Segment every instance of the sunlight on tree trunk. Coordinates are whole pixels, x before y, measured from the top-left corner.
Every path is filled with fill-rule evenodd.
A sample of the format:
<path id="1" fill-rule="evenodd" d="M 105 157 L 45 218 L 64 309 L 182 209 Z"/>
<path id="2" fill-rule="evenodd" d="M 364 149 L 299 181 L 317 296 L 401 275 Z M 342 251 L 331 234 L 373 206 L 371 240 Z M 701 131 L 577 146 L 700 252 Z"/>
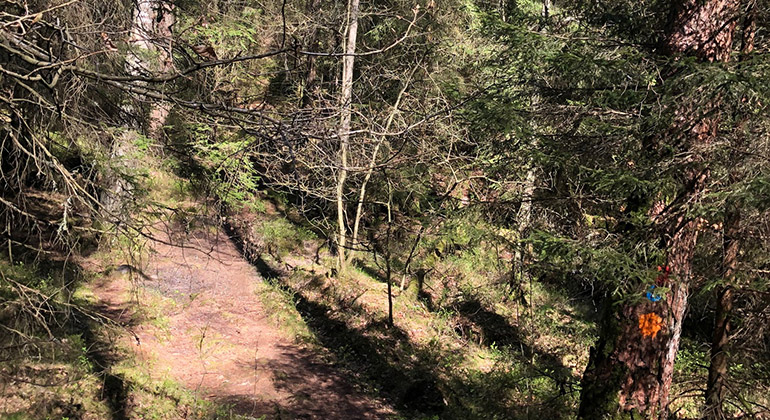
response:
<path id="1" fill-rule="evenodd" d="M 346 224 L 344 188 L 348 172 L 348 159 L 351 124 L 352 88 L 356 46 L 356 41 L 358 29 L 359 0 L 349 0 L 348 27 L 345 52 L 346 54 L 343 60 L 342 85 L 340 103 L 340 123 L 338 134 L 340 145 L 340 163 L 336 193 L 338 234 L 337 246 L 338 250 L 338 268 L 340 272 L 346 270 L 347 260 L 345 255 L 346 251 L 347 224 Z"/>
<path id="2" fill-rule="evenodd" d="M 143 0 L 135 3 L 129 41 L 130 47 L 125 59 L 125 70 L 129 75 L 138 76 L 148 73 L 156 75 L 169 73 L 173 68 L 172 45 L 172 28 L 175 22 L 172 3 L 159 0 Z M 118 174 L 113 173 L 113 185 L 102 194 L 101 202 L 105 211 L 112 219 L 116 219 L 121 212 L 125 202 L 130 199 L 131 185 Z M 126 161 L 126 156 L 130 155 L 138 132 L 140 128 L 138 124 L 129 124 L 121 134 L 114 140 L 111 153 L 118 165 L 135 166 L 139 163 Z M 151 104 L 147 124 L 147 131 L 150 137 L 158 139 L 170 109 L 170 104 L 165 102 Z M 124 105 L 128 115 L 136 115 L 141 111 L 130 105 Z M 156 53 L 156 59 L 151 58 L 153 53 Z"/>

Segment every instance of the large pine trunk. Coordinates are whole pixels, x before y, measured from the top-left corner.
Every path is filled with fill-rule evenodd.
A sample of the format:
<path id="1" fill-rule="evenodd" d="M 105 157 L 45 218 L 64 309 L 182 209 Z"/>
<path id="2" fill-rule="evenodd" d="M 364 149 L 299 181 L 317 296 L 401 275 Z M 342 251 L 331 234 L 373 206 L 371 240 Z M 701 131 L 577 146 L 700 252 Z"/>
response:
<path id="1" fill-rule="evenodd" d="M 671 271 L 671 291 L 665 300 L 654 302 L 647 300 L 633 304 L 608 303 L 603 321 L 600 339 L 595 348 L 591 350 L 589 364 L 584 374 L 579 415 L 580 419 L 633 418 L 634 413 L 644 418 L 665 417 L 675 358 L 679 343 L 683 318 L 686 311 L 691 275 L 691 264 L 698 233 L 693 221 L 680 228 L 670 241 L 669 260 L 668 266 Z"/>
<path id="2" fill-rule="evenodd" d="M 664 299 L 657 302 L 646 300 L 608 303 L 597 344 L 591 351 L 589 362 L 583 377 L 579 419 L 667 418 L 670 387 L 692 280 L 692 262 L 698 235 L 698 226 L 695 220 L 686 219 L 682 206 L 697 199 L 703 190 L 709 175 L 708 167 L 702 163 L 704 159 L 695 153 L 716 136 L 718 124 L 717 110 L 719 101 L 716 97 L 710 104 L 710 112 L 680 106 L 676 113 L 674 132 L 683 133 L 686 145 L 693 151 L 693 159 L 682 170 L 685 180 L 680 197 L 676 202 L 669 206 L 657 205 L 660 211 L 650 214 L 661 227 L 660 236 L 666 240 L 668 266 L 670 270 L 669 292 Z M 676 13 L 667 38 L 668 51 L 672 56 L 691 55 L 708 62 L 729 60 L 739 0 L 681 0 L 675 5 Z"/>

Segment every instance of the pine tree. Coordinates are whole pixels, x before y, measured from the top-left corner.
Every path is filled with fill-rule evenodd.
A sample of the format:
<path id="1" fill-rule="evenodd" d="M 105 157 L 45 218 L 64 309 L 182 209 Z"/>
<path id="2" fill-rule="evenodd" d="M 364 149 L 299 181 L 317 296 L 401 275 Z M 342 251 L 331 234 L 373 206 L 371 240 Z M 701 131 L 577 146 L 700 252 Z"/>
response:
<path id="1" fill-rule="evenodd" d="M 698 200 L 703 193 L 711 171 L 701 150 L 715 139 L 718 131 L 720 98 L 713 98 L 707 103 L 708 108 L 698 110 L 683 106 L 676 109 L 673 133 L 680 133 L 684 146 L 692 156 L 679 168 L 682 184 L 676 198 L 670 203 L 660 202 L 653 206 L 651 217 L 657 226 L 666 251 L 667 269 L 671 270 L 670 291 L 663 301 L 625 302 L 610 306 L 604 318 L 600 337 L 584 375 L 579 418 L 586 419 L 609 418 L 631 418 L 635 412 L 650 417 L 666 418 L 674 369 L 674 363 L 681 337 L 683 323 L 693 282 L 693 259 L 699 232 L 698 220 L 687 213 L 687 205 Z M 704 62 L 726 62 L 730 56 L 739 1 L 713 0 L 706 1 L 686 0 L 677 2 L 675 18 L 667 35 L 667 49 L 670 56 L 680 59 L 691 55 Z"/>

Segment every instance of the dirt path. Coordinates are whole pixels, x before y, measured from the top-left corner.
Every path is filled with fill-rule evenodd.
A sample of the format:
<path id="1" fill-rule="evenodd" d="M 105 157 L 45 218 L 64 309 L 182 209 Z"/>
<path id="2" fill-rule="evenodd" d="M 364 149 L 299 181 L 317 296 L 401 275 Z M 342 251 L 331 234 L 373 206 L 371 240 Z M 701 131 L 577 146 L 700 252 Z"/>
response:
<path id="1" fill-rule="evenodd" d="M 197 234 L 171 240 L 167 234 L 158 235 L 165 243 L 153 242 L 154 253 L 144 270 L 146 278 L 138 279 L 143 288 L 154 290 L 174 302 L 163 318 L 163 325 L 138 325 L 134 329 L 140 344 L 135 346 L 140 357 L 150 360 L 159 379 L 167 375 L 208 399 L 233 405 L 236 413 L 259 417 L 282 419 L 365 419 L 384 418 L 393 413 L 380 402 L 357 392 L 330 366 L 322 362 L 316 354 L 295 344 L 269 320 L 255 293 L 256 283 L 262 281 L 256 270 L 243 257 L 225 234 L 220 231 L 213 234 Z M 120 313 L 122 308 L 130 308 L 128 288 L 129 282 L 119 276 L 113 276 L 95 287 L 108 312 Z"/>

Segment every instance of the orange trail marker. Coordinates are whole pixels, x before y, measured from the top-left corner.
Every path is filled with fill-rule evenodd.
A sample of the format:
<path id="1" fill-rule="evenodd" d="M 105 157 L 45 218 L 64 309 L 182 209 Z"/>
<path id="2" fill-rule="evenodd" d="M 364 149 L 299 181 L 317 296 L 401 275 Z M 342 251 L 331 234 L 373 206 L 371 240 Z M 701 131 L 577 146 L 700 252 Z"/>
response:
<path id="1" fill-rule="evenodd" d="M 662 318 L 654 313 L 649 313 L 639 316 L 639 327 L 644 337 L 650 336 L 653 338 L 655 338 L 662 327 Z"/>

